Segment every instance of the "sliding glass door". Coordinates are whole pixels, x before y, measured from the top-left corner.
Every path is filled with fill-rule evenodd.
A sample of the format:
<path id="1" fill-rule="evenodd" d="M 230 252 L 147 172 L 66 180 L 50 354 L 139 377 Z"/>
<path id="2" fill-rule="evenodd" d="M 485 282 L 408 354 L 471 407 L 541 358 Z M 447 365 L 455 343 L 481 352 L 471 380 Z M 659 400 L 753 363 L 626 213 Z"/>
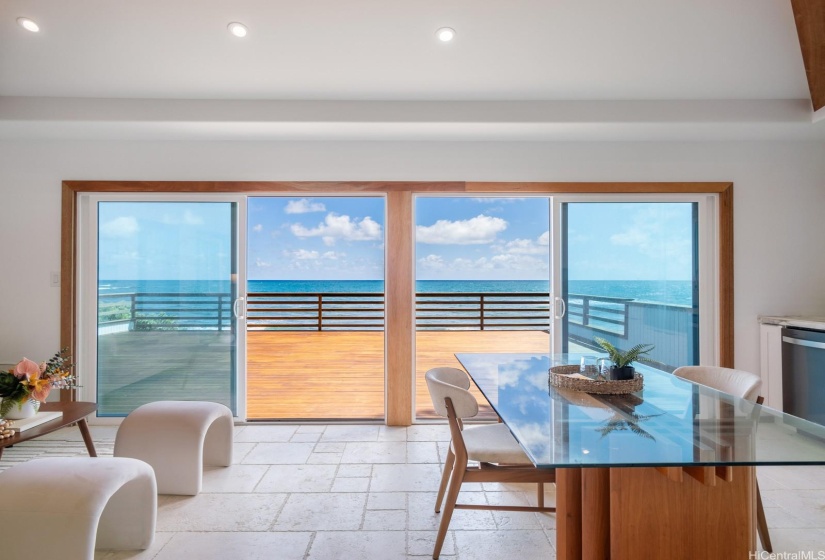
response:
<path id="1" fill-rule="evenodd" d="M 87 293 L 97 306 L 95 335 L 93 339 L 96 373 L 94 388 L 99 416 L 124 416 L 141 404 L 158 400 L 203 400 L 221 403 L 238 412 L 238 346 L 244 335 L 244 327 L 237 318 L 243 314 L 243 301 L 239 292 L 238 203 L 230 201 L 193 201 L 155 200 L 134 197 L 90 201 L 86 209 L 94 228 L 86 234 L 91 246 L 95 247 L 90 264 L 95 269 L 94 282 L 87 282 Z"/>
<path id="2" fill-rule="evenodd" d="M 560 197 L 554 200 L 555 236 L 554 274 L 558 291 L 554 293 L 556 328 L 554 343 L 557 352 L 588 353 L 602 352 L 596 341 L 603 338 L 624 351 L 638 344 L 654 344 L 651 356 L 653 365 L 668 372 L 682 365 L 699 364 L 701 354 L 705 363 L 715 363 L 713 285 L 715 269 L 712 250 L 708 255 L 708 238 L 713 236 L 713 221 L 710 217 L 712 199 L 683 197 L 651 199 L 628 196 L 608 199 Z"/>

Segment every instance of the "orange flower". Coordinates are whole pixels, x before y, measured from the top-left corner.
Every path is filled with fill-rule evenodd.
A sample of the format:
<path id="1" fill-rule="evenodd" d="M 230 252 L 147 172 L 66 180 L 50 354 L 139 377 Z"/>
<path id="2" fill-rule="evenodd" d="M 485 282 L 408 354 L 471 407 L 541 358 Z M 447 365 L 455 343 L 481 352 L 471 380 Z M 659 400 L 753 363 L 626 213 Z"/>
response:
<path id="1" fill-rule="evenodd" d="M 52 388 L 52 384 L 50 380 L 46 378 L 37 378 L 39 379 L 29 380 L 28 382 L 30 390 L 30 397 L 41 402 L 45 402 Z"/>
<path id="2" fill-rule="evenodd" d="M 14 375 L 19 379 L 26 378 L 27 380 L 38 379 L 40 376 L 41 371 L 39 366 L 33 361 L 26 358 L 23 358 L 15 367 Z"/>

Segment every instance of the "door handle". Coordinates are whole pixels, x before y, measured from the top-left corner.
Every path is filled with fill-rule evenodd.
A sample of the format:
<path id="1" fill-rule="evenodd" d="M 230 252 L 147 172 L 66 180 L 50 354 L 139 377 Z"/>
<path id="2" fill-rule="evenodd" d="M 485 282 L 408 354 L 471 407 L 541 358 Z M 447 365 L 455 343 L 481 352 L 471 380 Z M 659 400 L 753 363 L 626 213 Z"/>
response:
<path id="1" fill-rule="evenodd" d="M 233 307 L 233 313 L 236 319 L 245 319 L 245 298 L 240 297 L 235 300 Z"/>
<path id="2" fill-rule="evenodd" d="M 557 319 L 562 319 L 566 314 L 566 304 L 563 298 L 557 296 L 554 299 L 554 303 L 558 304 L 559 302 L 561 305 L 561 313 L 559 314 L 554 313 L 554 318 Z M 554 304 L 554 312 L 558 306 Z"/>
<path id="3" fill-rule="evenodd" d="M 796 345 L 814 348 L 821 349 L 825 349 L 825 343 L 800 339 L 786 336 L 781 337 L 784 342 Z"/>

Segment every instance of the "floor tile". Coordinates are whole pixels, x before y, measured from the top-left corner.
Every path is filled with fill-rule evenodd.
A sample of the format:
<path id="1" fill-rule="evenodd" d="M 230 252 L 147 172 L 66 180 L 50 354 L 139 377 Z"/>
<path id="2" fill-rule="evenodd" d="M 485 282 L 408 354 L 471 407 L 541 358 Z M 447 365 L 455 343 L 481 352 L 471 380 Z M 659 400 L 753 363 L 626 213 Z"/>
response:
<path id="1" fill-rule="evenodd" d="M 369 510 L 384 510 L 407 509 L 407 494 L 400 492 L 390 492 L 386 493 L 382 492 L 370 492 L 368 497 L 367 508 Z"/>
<path id="2" fill-rule="evenodd" d="M 296 431 L 298 433 L 321 433 L 325 431 L 327 425 L 323 424 L 307 424 L 303 425 L 299 425 Z"/>
<path id="3" fill-rule="evenodd" d="M 252 492 L 270 467 L 266 465 L 242 465 L 234 464 L 229 467 L 205 467 L 203 474 L 203 493 L 221 493 L 226 492 L 231 493 Z"/>
<path id="4" fill-rule="evenodd" d="M 343 452 L 339 453 L 312 453 L 307 460 L 307 464 L 317 464 L 336 465 L 340 463 L 342 458 Z"/>
<path id="5" fill-rule="evenodd" d="M 315 494 L 291 494 L 272 530 L 283 531 L 287 530 L 310 531 L 357 531 L 361 524 L 366 501 L 366 493 L 319 493 Z"/>
<path id="6" fill-rule="evenodd" d="M 343 453 L 346 446 L 346 442 L 321 442 L 316 444 L 314 448 L 314 452 L 319 453 Z"/>
<path id="7" fill-rule="evenodd" d="M 335 479 L 331 491 L 334 492 L 358 492 L 365 493 L 369 490 L 370 478 L 340 477 Z"/>
<path id="8" fill-rule="evenodd" d="M 378 560 L 402 560 L 406 558 L 406 539 L 403 531 L 360 531 L 347 533 L 333 532 L 318 532 L 313 542 L 307 560 L 373 559 Z"/>
<path id="9" fill-rule="evenodd" d="M 407 442 L 406 446 L 407 452 L 406 463 L 429 463 L 440 464 L 440 462 L 436 442 Z"/>
<path id="10" fill-rule="evenodd" d="M 394 531 L 404 531 L 407 526 L 407 514 L 406 510 L 369 510 L 365 513 L 362 530 L 371 531 L 387 530 Z"/>
<path id="11" fill-rule="evenodd" d="M 272 526 L 286 498 L 286 494 L 208 494 L 202 493 L 195 497 L 158 496 L 158 511 L 157 530 L 177 532 L 240 531 L 266 531 Z"/>
<path id="12" fill-rule="evenodd" d="M 179 560 L 186 559 L 209 560 L 224 560 L 231 558 L 242 560 L 303 560 L 311 539 L 311 533 L 303 532 L 236 532 L 234 533 L 177 533 L 155 558 L 155 560 Z"/>
<path id="13" fill-rule="evenodd" d="M 456 543 L 455 545 L 460 554 L 462 560 L 510 560 L 518 558 L 531 558 L 552 559 L 556 558 L 555 551 L 549 542 L 546 534 L 541 530 L 523 531 L 470 531 L 456 530 L 454 534 Z"/>
<path id="14" fill-rule="evenodd" d="M 244 464 L 302 464 L 306 463 L 313 449 L 314 445 L 310 443 L 258 443 L 246 456 L 242 462 Z"/>
<path id="15" fill-rule="evenodd" d="M 407 437 L 407 428 L 402 427 L 384 426 L 380 426 L 378 437 L 378 441 L 406 441 Z"/>
<path id="16" fill-rule="evenodd" d="M 324 432 L 320 441 L 325 442 L 373 442 L 377 441 L 380 428 L 378 425 L 330 425 Z"/>
<path id="17" fill-rule="evenodd" d="M 255 443 L 264 442 L 288 442 L 297 429 L 297 426 L 289 425 L 247 425 L 244 429 L 234 440 L 238 442 L 251 442 Z"/>
<path id="18" fill-rule="evenodd" d="M 430 464 L 393 464 L 389 465 L 377 464 L 373 467 L 371 490 L 377 492 L 437 492 L 441 476 L 441 470 L 438 465 Z"/>
<path id="19" fill-rule="evenodd" d="M 139 551 L 131 550 L 96 550 L 94 554 L 94 560 L 150 560 L 156 558 L 158 554 L 173 537 L 177 533 L 168 533 L 156 532 L 152 545 L 148 549 Z"/>
<path id="20" fill-rule="evenodd" d="M 308 442 L 315 443 L 320 439 L 321 433 L 296 433 L 288 440 L 291 442 Z"/>
<path id="21" fill-rule="evenodd" d="M 328 492 L 331 488 L 335 477 L 336 467 L 332 465 L 271 465 L 255 489 L 256 493 L 309 493 Z"/>
<path id="22" fill-rule="evenodd" d="M 372 464 L 341 464 L 338 468 L 337 477 L 370 477 L 372 472 Z"/>
<path id="23" fill-rule="evenodd" d="M 413 530 L 425 531 L 423 530 L 437 531 L 442 519 L 442 515 L 434 512 L 436 493 L 409 493 L 408 498 L 408 529 Z M 491 511 L 487 510 L 454 510 L 449 526 L 449 530 L 496 530 L 496 524 Z M 468 492 L 460 494 L 458 502 L 472 504 L 486 504 L 486 498 L 483 492 Z"/>
<path id="24" fill-rule="evenodd" d="M 433 531 L 408 531 L 408 555 L 415 556 L 431 556 L 433 552 L 437 533 Z M 448 530 L 441 550 L 440 556 L 450 556 L 456 554 L 454 543 L 453 531 Z"/>
<path id="25" fill-rule="evenodd" d="M 450 438 L 449 426 L 445 423 L 443 424 L 424 424 L 414 425 L 407 428 L 407 441 L 425 441 L 448 442 Z"/>
<path id="26" fill-rule="evenodd" d="M 341 463 L 356 463 L 365 464 L 388 463 L 405 463 L 406 459 L 406 442 L 351 442 L 346 444 L 345 450 L 341 459 Z"/>

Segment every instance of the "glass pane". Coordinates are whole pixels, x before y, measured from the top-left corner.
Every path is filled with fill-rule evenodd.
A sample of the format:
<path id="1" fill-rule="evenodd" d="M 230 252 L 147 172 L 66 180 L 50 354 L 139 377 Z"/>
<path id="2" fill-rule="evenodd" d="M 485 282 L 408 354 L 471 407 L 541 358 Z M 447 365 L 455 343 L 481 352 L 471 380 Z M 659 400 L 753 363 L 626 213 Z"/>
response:
<path id="1" fill-rule="evenodd" d="M 383 230 L 385 210 L 384 197 L 330 197 L 318 198 L 254 197 L 248 202 L 248 296 L 247 345 L 248 417 L 252 419 L 384 419 L 384 260 Z"/>
<path id="2" fill-rule="evenodd" d="M 98 207 L 98 355 L 97 387 L 98 414 L 102 416 L 124 416 L 143 403 L 159 400 L 201 400 L 219 402 L 235 410 L 235 323 L 231 307 L 236 296 L 234 239 L 236 208 L 234 203 L 144 202 L 99 202 Z"/>
<path id="3" fill-rule="evenodd" d="M 627 350 L 638 344 L 653 344 L 649 365 L 669 372 L 679 366 L 697 364 L 699 343 L 698 270 L 698 227 L 696 203 L 566 203 L 562 205 L 562 293 L 567 309 L 563 322 L 562 352 L 603 351 L 596 342 L 597 337 L 606 340 L 621 350 Z"/>
<path id="4" fill-rule="evenodd" d="M 509 198 L 429 197 L 416 197 L 416 417 L 421 418 L 436 418 L 424 378 L 425 372 L 434 367 L 461 367 L 453 354 L 460 352 L 547 352 L 549 348 L 550 313 L 549 308 L 549 198 Z M 492 418 L 493 413 L 483 396 L 472 385 L 471 390 L 479 401 L 481 418 Z"/>

